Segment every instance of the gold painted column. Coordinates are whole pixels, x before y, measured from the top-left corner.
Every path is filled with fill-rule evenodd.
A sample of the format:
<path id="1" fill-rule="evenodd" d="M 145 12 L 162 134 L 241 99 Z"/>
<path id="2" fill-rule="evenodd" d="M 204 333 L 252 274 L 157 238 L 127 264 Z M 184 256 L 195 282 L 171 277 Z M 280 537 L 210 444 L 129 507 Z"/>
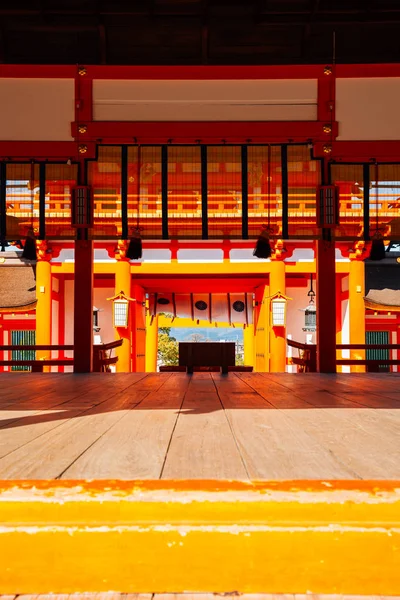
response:
<path id="1" fill-rule="evenodd" d="M 37 246 L 36 285 L 36 295 L 37 299 L 36 312 L 36 345 L 51 345 L 52 320 L 52 285 L 50 256 L 47 252 L 47 243 L 43 240 L 38 240 Z M 51 358 L 51 350 L 43 350 L 36 352 L 36 360 Z M 44 367 L 44 372 L 50 372 L 50 367 Z"/>
<path id="2" fill-rule="evenodd" d="M 254 325 L 250 324 L 244 328 L 243 333 L 244 355 L 244 366 L 255 366 L 255 346 Z"/>
<path id="3" fill-rule="evenodd" d="M 116 367 L 116 372 L 131 372 L 132 321 L 132 312 L 135 308 L 134 303 L 130 303 L 129 312 L 128 327 L 118 327 L 114 328 L 115 334 L 115 339 L 124 339 L 122 346 L 116 349 L 118 360 Z M 119 252 L 116 256 L 117 260 L 115 272 L 115 294 L 122 292 L 128 297 L 131 297 L 131 277 L 130 262 L 125 256 L 127 244 L 123 241 L 118 243 Z"/>
<path id="4" fill-rule="evenodd" d="M 271 306 L 269 302 L 270 344 L 270 372 L 286 372 L 286 326 L 272 327 Z M 279 239 L 276 244 L 275 253 L 271 256 L 270 271 L 270 298 L 279 292 L 284 296 L 286 292 L 286 279 L 285 264 L 281 252 L 282 243 Z"/>
<path id="5" fill-rule="evenodd" d="M 362 261 L 364 242 L 357 242 L 355 252 L 350 254 L 349 289 L 349 306 L 350 344 L 366 344 L 365 325 L 365 306 L 364 302 L 365 290 L 365 267 L 363 259 Z M 354 360 L 365 359 L 365 350 L 350 350 L 350 358 Z M 351 365 L 351 372 L 365 372 L 365 365 Z"/>
<path id="6" fill-rule="evenodd" d="M 146 372 L 156 372 L 157 370 L 158 339 L 158 316 L 151 316 L 147 311 L 146 316 L 146 338 L 145 361 L 145 368 Z"/>

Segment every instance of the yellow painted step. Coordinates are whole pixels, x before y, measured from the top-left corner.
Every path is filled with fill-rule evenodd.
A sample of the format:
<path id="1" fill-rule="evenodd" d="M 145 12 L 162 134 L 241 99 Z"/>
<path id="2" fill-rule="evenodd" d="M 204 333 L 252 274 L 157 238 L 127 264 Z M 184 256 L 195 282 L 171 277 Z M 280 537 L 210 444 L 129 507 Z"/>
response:
<path id="1" fill-rule="evenodd" d="M 385 595 L 400 595 L 400 482 L 258 482 L 250 483 L 213 481 L 129 482 L 114 481 L 16 482 L 0 482 L 0 594 L 30 594 L 116 591 L 127 593 L 231 592 L 248 593 L 297 593 Z"/>

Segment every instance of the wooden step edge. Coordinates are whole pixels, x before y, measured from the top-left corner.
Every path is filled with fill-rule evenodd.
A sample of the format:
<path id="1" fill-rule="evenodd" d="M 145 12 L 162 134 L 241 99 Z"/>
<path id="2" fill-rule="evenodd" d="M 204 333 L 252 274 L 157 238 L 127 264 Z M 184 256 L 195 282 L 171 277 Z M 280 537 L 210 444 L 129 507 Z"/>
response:
<path id="1" fill-rule="evenodd" d="M 120 481 L 33 481 L 0 482 L 0 594 L 97 592 L 148 593 L 212 592 L 380 595 L 400 595 L 400 482 L 301 482 L 147 481 L 126 482 Z"/>

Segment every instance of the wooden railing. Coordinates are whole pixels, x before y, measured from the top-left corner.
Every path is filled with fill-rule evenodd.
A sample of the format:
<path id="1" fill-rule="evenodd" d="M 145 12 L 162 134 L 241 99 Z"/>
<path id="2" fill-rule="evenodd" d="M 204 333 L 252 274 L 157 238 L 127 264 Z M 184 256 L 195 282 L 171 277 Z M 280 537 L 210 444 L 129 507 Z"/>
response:
<path id="1" fill-rule="evenodd" d="M 43 367 L 64 366 L 74 366 L 74 361 L 73 357 L 64 357 L 60 358 L 53 358 L 35 359 L 31 360 L 27 359 L 14 359 L 0 360 L 0 366 L 14 367 L 19 366 L 31 367 L 32 372 L 43 372 Z M 122 345 L 124 339 L 120 339 L 106 344 L 98 344 L 93 346 L 93 372 L 106 372 L 111 364 L 116 364 L 118 360 L 117 356 L 111 357 L 112 350 Z M 0 345 L 0 352 L 29 351 L 49 351 L 70 352 L 74 350 L 74 345 Z"/>
<path id="2" fill-rule="evenodd" d="M 336 360 L 336 365 L 366 365 L 366 372 L 379 372 L 379 368 L 382 366 L 387 366 L 400 365 L 400 358 L 394 359 L 387 358 L 371 359 L 364 358 L 350 359 L 340 358 Z M 364 351 L 369 350 L 400 350 L 400 344 L 336 344 L 336 350 L 362 350 Z"/>
<path id="3" fill-rule="evenodd" d="M 299 351 L 299 356 L 290 358 L 291 363 L 299 366 L 299 372 L 316 372 L 317 363 L 316 362 L 316 345 L 302 343 L 287 339 L 287 345 Z M 351 366 L 366 365 L 366 372 L 379 372 L 380 366 L 387 366 L 400 365 L 400 358 L 394 359 L 389 358 L 369 359 L 365 358 L 349 359 L 337 358 L 336 365 L 344 365 Z M 336 344 L 336 351 L 347 350 L 392 350 L 400 350 L 400 344 Z"/>
<path id="4" fill-rule="evenodd" d="M 316 372 L 317 368 L 316 352 L 317 346 L 313 344 L 300 343 L 290 339 L 287 339 L 287 344 L 291 347 L 296 349 L 300 352 L 298 357 L 291 357 L 291 363 L 299 366 L 299 372 Z"/>
<path id="5" fill-rule="evenodd" d="M 173 193 L 168 193 L 168 212 L 171 217 L 179 217 L 184 212 L 201 214 L 201 194 L 194 189 L 193 192 Z M 241 211 L 242 195 L 240 191 L 231 190 L 220 193 L 208 193 L 209 214 L 215 216 L 236 211 L 240 217 Z M 250 212 L 269 211 L 271 217 L 279 218 L 282 213 L 282 194 L 248 193 L 248 206 Z M 121 218 L 122 197 L 117 194 L 98 194 L 94 191 L 94 214 L 96 219 L 107 218 Z M 316 213 L 316 204 L 315 193 L 290 193 L 288 200 L 290 214 L 294 217 L 314 218 Z M 46 218 L 70 220 L 71 210 L 71 201 L 68 195 L 52 194 L 46 197 Z M 7 194 L 7 215 L 19 219 L 31 218 L 32 208 L 32 199 L 30 194 Z M 162 209 L 162 198 L 160 193 L 148 193 L 141 196 L 139 205 L 141 217 L 147 218 L 161 217 Z M 343 194 L 340 206 L 340 212 L 344 221 L 348 219 L 363 222 L 363 199 L 358 201 L 347 194 Z M 398 210 L 397 195 L 387 195 L 379 198 L 377 203 L 370 202 L 370 212 L 373 216 L 378 205 L 380 219 L 395 217 Z M 132 217 L 136 216 L 138 205 L 138 197 L 134 194 L 128 194 L 128 212 Z M 38 195 L 33 201 L 33 212 L 35 217 L 39 219 L 39 208 Z"/>

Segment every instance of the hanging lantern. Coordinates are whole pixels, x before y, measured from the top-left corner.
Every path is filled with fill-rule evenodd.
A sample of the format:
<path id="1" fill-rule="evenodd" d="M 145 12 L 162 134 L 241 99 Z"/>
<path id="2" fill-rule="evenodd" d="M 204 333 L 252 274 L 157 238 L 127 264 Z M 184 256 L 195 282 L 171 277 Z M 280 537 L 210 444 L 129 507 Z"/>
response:
<path id="1" fill-rule="evenodd" d="M 315 332 L 316 330 L 316 306 L 312 303 L 311 303 L 306 307 L 305 312 L 305 327 L 303 327 L 303 331 L 308 332 Z"/>
<path id="2" fill-rule="evenodd" d="M 113 326 L 116 328 L 127 328 L 129 323 L 129 303 L 135 300 L 134 299 L 127 297 L 122 290 L 120 293 L 113 297 L 106 299 L 113 301 Z"/>
<path id="3" fill-rule="evenodd" d="M 317 316 L 316 311 L 316 307 L 314 303 L 315 301 L 315 292 L 313 289 L 313 274 L 310 274 L 310 288 L 307 294 L 309 301 L 309 305 L 304 309 L 305 315 L 305 325 L 302 329 L 307 332 L 316 332 L 316 318 Z"/>
<path id="4" fill-rule="evenodd" d="M 317 187 L 317 226 L 321 228 L 334 228 L 339 225 L 339 190 L 338 186 L 330 185 L 326 185 Z"/>
<path id="5" fill-rule="evenodd" d="M 287 300 L 289 300 L 289 298 L 279 292 L 271 298 L 272 327 L 286 327 Z"/>
<path id="6" fill-rule="evenodd" d="M 92 191 L 90 186 L 76 186 L 71 189 L 72 202 L 71 205 L 72 208 L 71 213 L 71 226 L 75 228 L 89 228 L 93 227 L 93 210 Z"/>

